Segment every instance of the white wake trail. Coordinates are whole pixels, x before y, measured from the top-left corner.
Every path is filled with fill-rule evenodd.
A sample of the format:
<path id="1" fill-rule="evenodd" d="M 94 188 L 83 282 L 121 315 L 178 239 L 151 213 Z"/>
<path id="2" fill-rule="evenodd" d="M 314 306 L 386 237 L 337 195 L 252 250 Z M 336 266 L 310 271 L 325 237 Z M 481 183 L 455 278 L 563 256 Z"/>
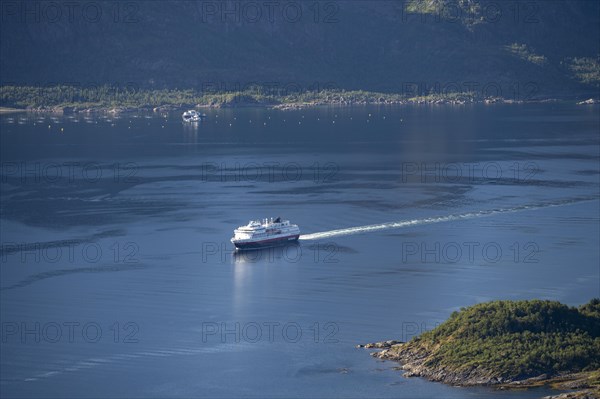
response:
<path id="1" fill-rule="evenodd" d="M 559 206 L 569 205 L 586 201 L 597 200 L 597 197 L 589 197 L 585 198 L 569 199 L 556 202 L 551 202 L 539 204 L 524 205 L 510 208 L 506 208 L 487 210 L 442 216 L 393 222 L 353 227 L 313 233 L 301 235 L 299 240 L 315 240 L 370 232 L 384 230 L 401 228 L 405 227 L 446 222 L 471 219 L 490 216 L 505 213 L 510 213 Z"/>

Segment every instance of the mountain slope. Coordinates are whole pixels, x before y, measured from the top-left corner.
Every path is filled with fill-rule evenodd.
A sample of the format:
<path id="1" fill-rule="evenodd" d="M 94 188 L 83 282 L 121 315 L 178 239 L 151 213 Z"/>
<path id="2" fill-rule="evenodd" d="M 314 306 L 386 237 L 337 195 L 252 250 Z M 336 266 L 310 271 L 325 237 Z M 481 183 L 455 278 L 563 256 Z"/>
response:
<path id="1" fill-rule="evenodd" d="M 94 2 L 101 10 L 97 22 L 86 1 L 74 8 L 71 19 L 63 3 L 60 7 L 61 18 L 52 18 L 51 10 L 43 8 L 46 3 L 27 0 L 11 9 L 3 8 L 0 48 L 0 75 L 2 83 L 49 85 L 59 83 L 114 84 L 153 88 L 237 89 L 251 83 L 306 90 L 327 87 L 421 94 L 433 92 L 472 90 L 522 99 L 543 94 L 565 95 L 585 91 L 597 92 L 600 48 L 600 3 L 592 1 L 501 2 L 462 0 L 368 1 L 281 2 L 271 10 L 261 2 L 255 10 L 249 3 L 229 0 L 224 2 L 196 1 Z M 576 70 L 582 65 L 590 79 L 584 79 Z M 301 14 L 297 19 L 292 11 L 297 8 Z"/>

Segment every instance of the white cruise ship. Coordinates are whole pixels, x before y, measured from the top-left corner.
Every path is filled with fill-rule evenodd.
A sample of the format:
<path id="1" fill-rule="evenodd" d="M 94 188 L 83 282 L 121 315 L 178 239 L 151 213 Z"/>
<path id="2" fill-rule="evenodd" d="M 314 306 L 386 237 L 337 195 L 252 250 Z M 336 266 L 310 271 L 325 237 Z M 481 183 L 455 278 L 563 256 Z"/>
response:
<path id="1" fill-rule="evenodd" d="M 293 241 L 297 241 L 300 235 L 300 230 L 298 226 L 294 224 L 290 224 L 289 220 L 282 220 L 279 216 L 275 219 L 272 218 L 261 221 L 250 221 L 246 226 L 241 226 L 234 230 L 234 236 L 230 239 L 237 249 L 256 249 L 274 246 Z"/>

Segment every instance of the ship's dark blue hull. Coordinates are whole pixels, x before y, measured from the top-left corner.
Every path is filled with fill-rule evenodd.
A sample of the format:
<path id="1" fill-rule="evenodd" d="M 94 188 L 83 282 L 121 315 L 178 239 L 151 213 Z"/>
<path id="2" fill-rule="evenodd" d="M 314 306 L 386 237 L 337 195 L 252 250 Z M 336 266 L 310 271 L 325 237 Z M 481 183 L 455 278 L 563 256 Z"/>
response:
<path id="1" fill-rule="evenodd" d="M 281 245 L 292 242 L 296 242 L 300 235 L 292 235 L 294 236 L 289 236 L 277 238 L 258 241 L 250 242 L 234 242 L 235 247 L 240 250 L 249 250 L 265 248 Z"/>

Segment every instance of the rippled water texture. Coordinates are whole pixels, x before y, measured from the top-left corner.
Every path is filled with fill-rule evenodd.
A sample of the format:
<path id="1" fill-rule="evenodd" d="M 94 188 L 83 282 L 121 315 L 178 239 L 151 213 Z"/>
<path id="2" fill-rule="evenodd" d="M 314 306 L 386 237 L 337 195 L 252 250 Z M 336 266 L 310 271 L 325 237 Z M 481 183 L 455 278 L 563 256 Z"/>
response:
<path id="1" fill-rule="evenodd" d="M 1 392 L 10 397 L 283 397 L 538 398 L 549 391 L 502 392 L 484 388 L 462 389 L 402 376 L 394 363 L 377 361 L 355 344 L 388 339 L 405 340 L 440 323 L 458 308 L 493 299 L 545 298 L 578 305 L 599 294 L 599 124 L 597 107 L 547 104 L 457 107 L 327 108 L 293 111 L 257 109 L 209 110 L 207 120 L 197 126 L 182 125 L 179 115 L 137 115 L 55 117 L 18 114 L 1 116 L 1 252 L 0 285 L 2 329 Z M 234 228 L 255 219 L 279 215 L 299 225 L 303 233 L 297 245 L 235 254 L 229 239 Z"/>

